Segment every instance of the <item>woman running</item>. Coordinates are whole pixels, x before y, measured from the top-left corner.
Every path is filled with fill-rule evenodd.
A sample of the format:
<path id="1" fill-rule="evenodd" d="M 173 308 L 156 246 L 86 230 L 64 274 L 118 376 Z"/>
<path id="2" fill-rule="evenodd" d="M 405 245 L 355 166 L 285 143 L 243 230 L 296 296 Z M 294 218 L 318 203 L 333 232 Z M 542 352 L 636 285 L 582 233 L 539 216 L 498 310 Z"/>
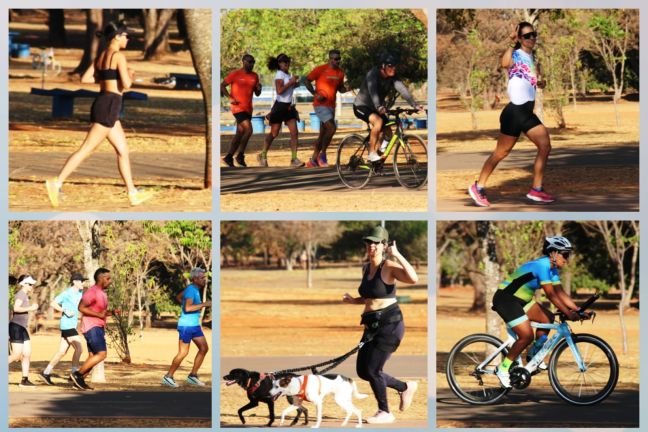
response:
<path id="1" fill-rule="evenodd" d="M 395 281 L 410 284 L 418 282 L 418 277 L 416 271 L 397 249 L 395 242 L 388 244 L 388 232 L 380 225 L 373 229 L 372 233 L 363 237 L 370 263 L 363 265 L 363 275 L 359 290 L 360 297 L 354 297 L 345 292 L 343 302 L 350 304 L 363 304 L 364 308 L 361 321 L 365 328 L 362 340 L 368 340 L 358 352 L 356 370 L 359 377 L 369 382 L 378 404 L 378 411 L 371 417 L 367 418 L 367 422 L 374 424 L 395 422 L 395 417 L 389 410 L 386 387 L 396 389 L 400 395 L 400 411 L 404 411 L 410 406 L 418 386 L 416 381 L 403 382 L 383 372 L 383 368 L 392 353 L 396 351 L 404 335 L 404 326 L 403 317 L 397 302 Z M 388 256 L 395 260 L 386 260 Z"/>
<path id="2" fill-rule="evenodd" d="M 290 134 L 291 159 L 290 166 L 295 167 L 300 167 L 304 165 L 297 157 L 298 134 L 297 123 L 299 116 L 293 101 L 293 91 L 299 84 L 300 77 L 295 75 L 291 76 L 289 70 L 291 59 L 287 55 L 282 53 L 278 56 L 269 58 L 267 66 L 270 71 L 276 71 L 275 79 L 276 99 L 271 109 L 271 111 L 266 117 L 270 124 L 270 132 L 266 135 L 262 151 L 258 156 L 259 165 L 263 167 L 268 167 L 267 157 L 267 153 L 273 141 L 278 135 L 281 129 L 281 124 L 285 123 L 289 130 Z"/>
<path id="3" fill-rule="evenodd" d="M 546 165 L 551 149 L 549 133 L 538 117 L 533 113 L 535 100 L 536 88 L 545 88 L 546 81 L 539 79 L 540 75 L 539 68 L 535 62 L 533 51 L 536 43 L 537 33 L 529 22 L 520 22 L 510 36 L 511 44 L 502 57 L 501 66 L 508 70 L 508 94 L 510 102 L 504 109 L 500 116 L 500 133 L 495 150 L 484 163 L 478 180 L 467 189 L 476 205 L 484 207 L 490 206 L 484 187 L 489 177 L 500 161 L 508 155 L 518 140 L 522 131 L 537 146 L 537 153 L 534 165 L 534 173 L 532 186 L 526 196 L 530 200 L 543 203 L 555 202 L 555 198 L 543 189 L 543 179 Z"/>
<path id="4" fill-rule="evenodd" d="M 9 340 L 11 349 L 8 358 L 8 365 L 17 360 L 21 362 L 22 378 L 19 387 L 36 387 L 29 379 L 30 358 L 32 350 L 30 336 L 28 331 L 29 313 L 38 310 L 38 303 L 30 303 L 29 295 L 32 291 L 37 281 L 28 275 L 21 275 L 18 280 L 18 286 L 21 288 L 14 294 L 13 315 L 9 323 Z"/>
<path id="5" fill-rule="evenodd" d="M 129 37 L 128 30 L 123 22 L 117 23 L 110 22 L 105 28 L 103 32 L 97 32 L 97 36 L 105 38 L 106 48 L 96 59 L 94 65 L 94 80 L 100 84 L 100 94 L 95 100 L 91 108 L 91 124 L 90 129 L 79 149 L 68 158 L 58 176 L 51 179 L 46 180 L 46 187 L 51 204 L 57 208 L 59 204 L 59 195 L 63 184 L 68 177 L 96 148 L 106 137 L 117 153 L 118 169 L 128 191 L 128 197 L 131 205 L 138 205 L 152 197 L 152 193 L 148 191 L 139 191 L 133 184 L 128 148 L 124 132 L 119 119 L 122 103 L 122 91 L 131 87 L 133 82 L 134 72 L 128 68 L 126 58 L 120 51 L 126 48 Z"/>

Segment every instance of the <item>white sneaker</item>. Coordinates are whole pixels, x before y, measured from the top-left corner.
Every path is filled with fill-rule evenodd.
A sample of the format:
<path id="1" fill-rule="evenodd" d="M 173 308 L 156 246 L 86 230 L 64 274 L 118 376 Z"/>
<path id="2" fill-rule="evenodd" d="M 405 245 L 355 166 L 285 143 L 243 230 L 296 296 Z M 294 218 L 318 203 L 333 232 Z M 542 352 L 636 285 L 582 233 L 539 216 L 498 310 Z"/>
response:
<path id="1" fill-rule="evenodd" d="M 392 423 L 395 421 L 395 417 L 391 413 L 378 410 L 375 415 L 366 419 L 367 423 L 372 424 L 381 424 Z"/>
<path id="2" fill-rule="evenodd" d="M 380 154 L 379 156 L 377 152 L 370 152 L 368 156 L 369 163 L 370 162 L 377 162 L 381 160 Z"/>
<path id="3" fill-rule="evenodd" d="M 187 383 L 198 386 L 205 386 L 205 383 L 199 380 L 197 376 L 193 375 L 189 375 L 186 380 Z"/>
<path id="4" fill-rule="evenodd" d="M 511 388 L 512 387 L 510 381 L 510 375 L 508 371 L 504 371 L 499 369 L 499 367 L 495 369 L 495 374 L 500 381 L 503 387 L 507 388 Z"/>
<path id="5" fill-rule="evenodd" d="M 415 381 L 409 381 L 405 383 L 408 385 L 406 390 L 400 393 L 400 408 L 399 406 L 400 411 L 405 411 L 411 404 L 415 393 L 418 387 L 418 383 Z"/>
<path id="6" fill-rule="evenodd" d="M 178 388 L 179 386 L 172 377 L 168 377 L 167 375 L 164 375 L 162 379 L 162 384 L 173 388 Z"/>

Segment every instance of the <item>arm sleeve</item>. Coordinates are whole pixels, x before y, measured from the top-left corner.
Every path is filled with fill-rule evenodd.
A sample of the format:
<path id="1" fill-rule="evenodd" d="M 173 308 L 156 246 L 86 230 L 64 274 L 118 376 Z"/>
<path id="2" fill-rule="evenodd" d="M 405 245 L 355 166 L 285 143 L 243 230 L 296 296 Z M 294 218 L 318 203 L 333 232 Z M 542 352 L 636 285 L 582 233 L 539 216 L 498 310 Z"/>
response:
<path id="1" fill-rule="evenodd" d="M 96 303 L 96 297 L 93 291 L 86 291 L 88 292 L 84 293 L 81 299 L 81 303 L 83 303 L 87 306 L 89 307 Z"/>
<path id="2" fill-rule="evenodd" d="M 234 72 L 232 72 L 225 77 L 223 81 L 225 84 L 230 85 L 232 83 L 233 79 Z"/>
<path id="3" fill-rule="evenodd" d="M 551 271 L 551 281 L 553 285 L 557 285 L 561 284 L 561 282 L 558 271 L 555 269 Z"/>
<path id="4" fill-rule="evenodd" d="M 321 72 L 321 67 L 317 67 L 311 71 L 306 77 L 307 80 L 309 81 L 313 81 L 317 79 L 320 76 Z"/>
<path id="5" fill-rule="evenodd" d="M 66 292 L 64 291 L 62 292 L 54 298 L 54 300 L 57 304 L 62 305 L 63 302 L 66 296 L 65 297 Z"/>
<path id="6" fill-rule="evenodd" d="M 378 91 L 378 70 L 374 68 L 367 73 L 366 78 L 366 82 L 368 91 L 374 105 L 376 109 L 383 104 L 380 98 Z"/>
<path id="7" fill-rule="evenodd" d="M 394 83 L 394 87 L 397 92 L 413 107 L 416 108 L 416 103 L 415 101 L 403 83 L 399 80 L 395 80 Z"/>
<path id="8" fill-rule="evenodd" d="M 547 264 L 538 266 L 537 272 L 537 276 L 539 280 L 541 285 L 552 284 L 553 284 L 553 277 L 550 266 L 549 262 L 547 260 Z"/>

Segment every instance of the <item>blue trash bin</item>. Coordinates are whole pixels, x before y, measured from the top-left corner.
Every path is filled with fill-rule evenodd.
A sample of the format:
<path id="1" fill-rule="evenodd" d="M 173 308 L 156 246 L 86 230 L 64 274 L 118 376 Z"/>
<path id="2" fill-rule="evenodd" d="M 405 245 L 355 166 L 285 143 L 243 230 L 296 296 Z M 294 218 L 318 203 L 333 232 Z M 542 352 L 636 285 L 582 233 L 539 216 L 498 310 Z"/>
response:
<path id="1" fill-rule="evenodd" d="M 253 132 L 255 134 L 262 134 L 266 131 L 265 130 L 264 116 L 253 116 L 251 120 Z"/>
<path id="2" fill-rule="evenodd" d="M 415 119 L 414 121 L 416 129 L 427 129 L 427 119 Z"/>
<path id="3" fill-rule="evenodd" d="M 17 44 L 16 55 L 16 57 L 21 58 L 26 58 L 30 56 L 30 46 L 29 44 L 19 43 L 21 44 Z"/>
<path id="4" fill-rule="evenodd" d="M 309 113 L 310 120 L 311 130 L 315 132 L 319 132 L 320 130 L 320 120 L 318 116 L 317 116 L 315 112 L 310 112 L 312 113 Z"/>

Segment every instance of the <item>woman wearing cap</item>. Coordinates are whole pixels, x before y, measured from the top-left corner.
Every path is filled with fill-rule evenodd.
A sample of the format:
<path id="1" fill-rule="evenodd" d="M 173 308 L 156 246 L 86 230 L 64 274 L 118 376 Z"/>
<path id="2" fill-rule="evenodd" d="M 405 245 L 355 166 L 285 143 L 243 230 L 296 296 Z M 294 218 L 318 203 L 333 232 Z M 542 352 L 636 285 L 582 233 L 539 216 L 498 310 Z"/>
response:
<path id="1" fill-rule="evenodd" d="M 358 290 L 360 297 L 354 297 L 345 292 L 343 302 L 350 304 L 360 304 L 364 305 L 361 323 L 365 326 L 363 341 L 367 341 L 358 352 L 356 368 L 359 377 L 369 382 L 378 404 L 378 410 L 374 416 L 367 418 L 367 423 L 390 423 L 396 420 L 394 415 L 390 412 L 387 399 L 387 387 L 397 390 L 400 395 L 400 410 L 404 412 L 410 405 L 418 385 L 415 381 L 403 382 L 383 372 L 383 368 L 392 353 L 396 351 L 404 335 L 404 324 L 402 315 L 396 299 L 396 281 L 411 284 L 418 282 L 416 271 L 397 249 L 395 241 L 388 245 L 388 231 L 377 225 L 368 236 L 363 237 L 369 262 L 363 266 L 363 277 Z"/>
<path id="2" fill-rule="evenodd" d="M 296 75 L 290 75 L 289 70 L 291 62 L 291 58 L 287 55 L 283 53 L 275 57 L 269 57 L 267 66 L 270 71 L 276 71 L 274 84 L 276 89 L 276 98 L 270 112 L 266 117 L 270 124 L 270 132 L 266 135 L 261 153 L 258 156 L 259 165 L 263 167 L 268 167 L 267 157 L 267 153 L 273 141 L 278 135 L 281 129 L 282 123 L 285 123 L 290 133 L 291 160 L 290 167 L 300 167 L 305 164 L 297 158 L 298 134 L 297 123 L 299 120 L 299 115 L 295 107 L 293 96 L 294 89 L 299 85 L 300 77 Z"/>
<path id="3" fill-rule="evenodd" d="M 32 387 L 37 386 L 28 380 L 31 352 L 31 343 L 29 334 L 27 329 L 29 320 L 29 312 L 38 310 L 38 303 L 30 304 L 29 295 L 37 281 L 28 275 L 21 275 L 18 280 L 18 286 L 21 288 L 14 294 L 13 315 L 9 323 L 9 337 L 11 348 L 11 352 L 8 358 L 8 364 L 20 360 L 22 368 L 22 379 L 18 386 L 22 387 Z"/>
<path id="4" fill-rule="evenodd" d="M 126 59 L 121 50 L 126 48 L 129 36 L 128 30 L 122 22 L 116 24 L 111 22 L 105 28 L 103 32 L 98 32 L 97 36 L 105 40 L 107 47 L 96 59 L 94 65 L 94 80 L 100 84 L 100 93 L 93 103 L 91 110 L 91 126 L 80 148 L 68 158 L 58 176 L 46 181 L 46 187 L 51 204 L 57 208 L 59 204 L 59 196 L 63 183 L 96 148 L 106 137 L 117 153 L 118 169 L 127 189 L 130 205 L 138 205 L 152 197 L 152 193 L 148 191 L 139 191 L 135 186 L 132 179 L 129 151 L 124 132 L 119 119 L 122 103 L 122 91 L 131 87 L 133 82 L 134 72 L 128 68 Z"/>

